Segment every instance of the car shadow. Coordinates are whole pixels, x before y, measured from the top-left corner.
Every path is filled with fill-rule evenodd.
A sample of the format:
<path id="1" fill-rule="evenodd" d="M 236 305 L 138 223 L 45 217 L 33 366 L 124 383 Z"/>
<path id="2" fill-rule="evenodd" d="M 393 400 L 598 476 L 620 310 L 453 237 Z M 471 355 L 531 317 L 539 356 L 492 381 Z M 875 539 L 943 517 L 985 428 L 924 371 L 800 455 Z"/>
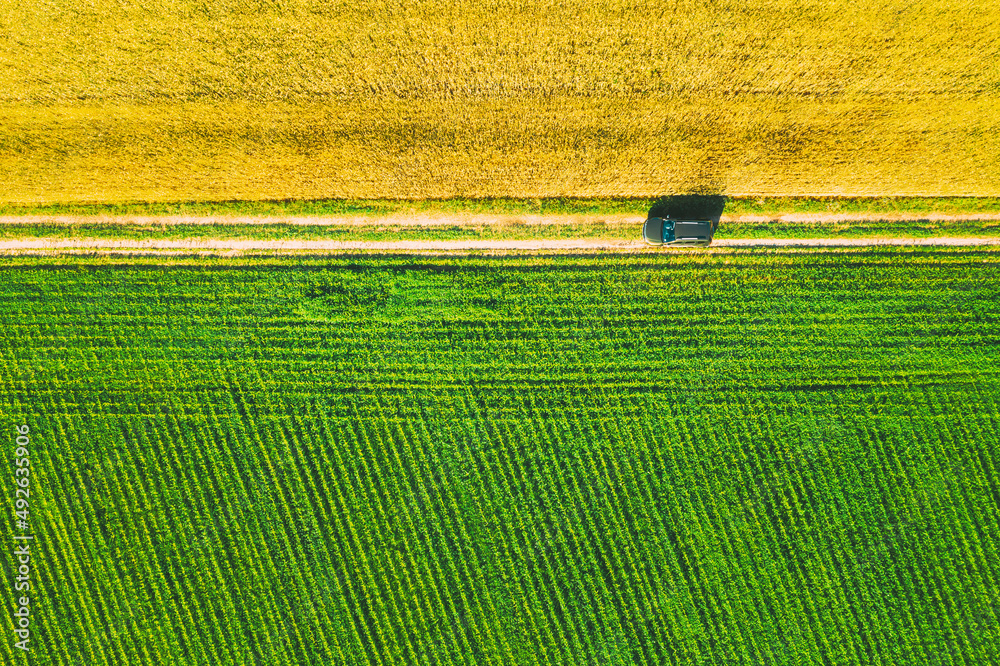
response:
<path id="1" fill-rule="evenodd" d="M 726 203 L 726 197 L 722 195 L 685 194 L 666 196 L 655 202 L 649 211 L 648 218 L 656 217 L 678 219 L 712 220 L 715 227 L 717 227 Z"/>

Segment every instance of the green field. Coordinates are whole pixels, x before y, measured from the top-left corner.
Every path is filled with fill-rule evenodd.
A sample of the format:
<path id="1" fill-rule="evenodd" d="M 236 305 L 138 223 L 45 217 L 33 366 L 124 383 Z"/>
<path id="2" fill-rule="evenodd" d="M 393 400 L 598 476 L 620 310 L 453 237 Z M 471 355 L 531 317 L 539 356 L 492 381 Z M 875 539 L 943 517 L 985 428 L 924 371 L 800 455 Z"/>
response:
<path id="1" fill-rule="evenodd" d="M 545 664 L 987 664 L 1000 662 L 1000 270 L 1000 252 L 979 249 L 867 251 L 739 251 L 675 255 L 524 258 L 314 257 L 228 260 L 9 258 L 0 274 L 0 418 L 10 452 L 20 423 L 30 425 L 35 578 L 32 663 L 60 665 Z M 4 639 L 0 662 L 29 663 Z M 3 557 L 4 580 L 13 580 L 12 557 Z M 13 479 L 13 457 L 4 454 L 2 470 Z"/>

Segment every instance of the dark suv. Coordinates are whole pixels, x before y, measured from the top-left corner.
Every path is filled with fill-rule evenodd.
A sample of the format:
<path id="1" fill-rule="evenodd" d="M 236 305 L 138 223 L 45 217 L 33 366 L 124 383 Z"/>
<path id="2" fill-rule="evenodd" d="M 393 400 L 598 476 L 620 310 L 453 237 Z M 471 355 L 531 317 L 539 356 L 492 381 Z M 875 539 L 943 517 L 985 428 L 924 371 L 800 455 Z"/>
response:
<path id="1" fill-rule="evenodd" d="M 643 237 L 646 243 L 651 245 L 692 246 L 705 246 L 710 245 L 716 224 L 711 220 L 701 220 L 673 219 L 669 217 L 649 217 L 646 221 L 643 228 Z"/>

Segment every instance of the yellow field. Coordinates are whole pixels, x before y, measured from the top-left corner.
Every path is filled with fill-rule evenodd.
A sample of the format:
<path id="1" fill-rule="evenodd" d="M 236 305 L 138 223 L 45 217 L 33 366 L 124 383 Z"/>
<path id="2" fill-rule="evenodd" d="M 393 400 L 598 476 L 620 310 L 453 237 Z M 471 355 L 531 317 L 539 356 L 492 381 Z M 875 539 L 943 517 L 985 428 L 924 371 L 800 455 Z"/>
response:
<path id="1" fill-rule="evenodd" d="M 717 189 L 731 194 L 954 195 L 1000 195 L 1000 6 L 939 0 L 881 2 L 664 3 L 362 2 L 201 2 L 161 0 L 123 6 L 79 0 L 22 5 L 2 0 L 0 28 L 0 202 L 147 201 L 288 198 L 647 196 L 693 189 Z"/>

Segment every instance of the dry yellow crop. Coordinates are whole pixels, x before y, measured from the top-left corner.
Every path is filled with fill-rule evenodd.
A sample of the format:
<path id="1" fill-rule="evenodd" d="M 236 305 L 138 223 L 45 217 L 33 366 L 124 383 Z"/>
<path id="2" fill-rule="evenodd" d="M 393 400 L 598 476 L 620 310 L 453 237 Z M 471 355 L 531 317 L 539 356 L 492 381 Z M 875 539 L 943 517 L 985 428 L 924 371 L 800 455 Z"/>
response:
<path id="1" fill-rule="evenodd" d="M 2 0 L 0 31 L 0 202 L 25 202 L 357 197 L 535 196 L 646 196 L 691 189 L 718 189 L 731 194 L 998 195 L 1000 185 L 1000 3 L 965 4 L 947 0 L 873 2 L 547 2 L 320 2 L 316 0 L 206 2 L 159 0 L 128 4 L 75 0 L 20 3 Z"/>

